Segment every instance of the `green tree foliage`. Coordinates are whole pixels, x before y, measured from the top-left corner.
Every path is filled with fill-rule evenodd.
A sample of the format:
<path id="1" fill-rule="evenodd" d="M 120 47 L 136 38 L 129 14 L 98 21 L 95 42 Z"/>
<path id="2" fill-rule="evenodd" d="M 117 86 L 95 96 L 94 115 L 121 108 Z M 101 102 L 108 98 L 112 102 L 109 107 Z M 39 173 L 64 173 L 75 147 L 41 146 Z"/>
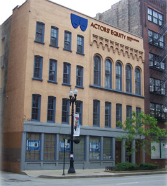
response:
<path id="1" fill-rule="evenodd" d="M 151 150 L 156 150 L 155 146 L 151 146 L 150 143 L 153 142 L 160 142 L 161 137 L 162 138 L 166 138 L 167 136 L 166 131 L 167 133 L 166 129 L 161 129 L 157 124 L 157 120 L 149 115 L 145 114 L 142 112 L 137 115 L 136 112 L 132 112 L 132 118 L 127 118 L 125 122 L 122 124 L 120 121 L 116 124 L 119 126 L 125 131 L 125 135 L 121 136 L 122 137 L 117 137 L 118 140 L 122 140 L 125 139 L 126 141 L 126 148 L 130 149 L 129 154 L 129 155 L 133 153 L 134 151 L 136 152 L 140 150 L 141 149 L 145 148 L 145 152 L 150 155 L 151 154 Z M 134 139 L 137 139 L 135 148 L 131 149 L 131 144 Z"/>

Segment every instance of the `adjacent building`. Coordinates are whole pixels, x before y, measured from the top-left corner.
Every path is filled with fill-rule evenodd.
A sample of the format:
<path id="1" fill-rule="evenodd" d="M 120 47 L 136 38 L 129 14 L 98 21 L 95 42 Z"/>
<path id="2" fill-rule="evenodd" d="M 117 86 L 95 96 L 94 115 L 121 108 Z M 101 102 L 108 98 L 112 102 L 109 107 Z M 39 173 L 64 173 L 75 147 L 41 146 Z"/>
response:
<path id="1" fill-rule="evenodd" d="M 111 6 L 111 8 L 103 13 L 96 15 L 96 19 L 107 23 L 129 32 L 138 36 L 143 37 L 144 43 L 145 58 L 144 69 L 144 79 L 145 101 L 145 113 L 150 114 L 158 120 L 158 124 L 160 128 L 166 128 L 165 122 L 167 121 L 167 76 L 167 27 L 167 2 L 164 0 L 122 0 L 117 3 Z M 156 146 L 157 151 L 152 151 L 151 157 L 147 155 L 146 158 L 146 162 L 154 163 L 163 166 L 165 165 L 167 157 L 167 139 L 160 139 L 160 143 L 151 144 Z"/>
<path id="2" fill-rule="evenodd" d="M 144 58 L 143 39 L 139 37 L 72 10 L 47 0 L 27 0 L 24 4 L 15 8 L 10 19 L 10 33 L 6 41 L 10 38 L 7 71 L 5 83 L 4 110 L 3 139 L 3 169 L 14 172 L 19 172 L 24 170 L 43 169 L 61 169 L 63 165 L 64 138 L 69 139 L 71 132 L 70 105 L 68 93 L 70 89 L 77 88 L 78 92 L 77 100 L 74 112 L 79 113 L 79 119 L 81 127 L 79 139 L 81 140 L 79 144 L 74 144 L 74 152 L 75 168 L 99 168 L 107 166 L 113 166 L 119 162 L 131 161 L 135 163 L 137 155 L 135 152 L 129 158 L 124 145 L 125 141 L 122 143 L 115 138 L 125 134 L 116 124 L 119 120 L 124 122 L 126 118 L 131 116 L 133 110 L 139 112 L 144 111 Z M 70 143 L 66 150 L 66 168 L 69 164 L 70 150 Z M 145 162 L 144 153 L 141 161 Z M 131 145 L 135 147 L 135 139 Z M 1 42 L 3 42 L 3 36 L 1 36 Z M 1 30 L 6 23 L 1 26 Z M 8 54 L 8 51 L 3 50 Z"/>

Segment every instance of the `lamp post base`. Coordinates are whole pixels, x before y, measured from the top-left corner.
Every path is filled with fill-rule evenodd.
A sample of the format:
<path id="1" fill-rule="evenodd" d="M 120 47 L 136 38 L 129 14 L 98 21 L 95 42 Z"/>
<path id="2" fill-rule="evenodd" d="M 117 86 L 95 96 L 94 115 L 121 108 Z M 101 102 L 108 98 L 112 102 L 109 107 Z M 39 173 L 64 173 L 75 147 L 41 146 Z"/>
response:
<path id="1" fill-rule="evenodd" d="M 75 173 L 74 165 L 74 161 L 72 157 L 70 160 L 70 166 L 68 171 L 69 175 L 71 173 Z"/>

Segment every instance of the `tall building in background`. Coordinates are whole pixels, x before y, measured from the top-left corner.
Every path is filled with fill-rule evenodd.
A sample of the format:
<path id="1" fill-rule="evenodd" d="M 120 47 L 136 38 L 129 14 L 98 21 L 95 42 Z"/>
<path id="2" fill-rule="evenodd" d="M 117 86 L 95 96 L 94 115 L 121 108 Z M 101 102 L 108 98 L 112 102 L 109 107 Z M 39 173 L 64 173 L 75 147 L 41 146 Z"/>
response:
<path id="1" fill-rule="evenodd" d="M 103 13 L 96 14 L 96 19 L 114 26 L 138 36 L 143 37 L 144 45 L 145 56 L 144 71 L 144 79 L 145 101 L 145 113 L 155 117 L 158 121 L 158 125 L 162 128 L 166 128 L 165 122 L 167 121 L 167 57 L 167 5 L 166 7 L 167 2 L 164 0 L 122 0 L 117 3 L 111 6 L 111 8 Z M 167 143 L 166 139 L 160 139 L 160 144 L 155 144 L 157 143 L 151 144 L 156 146 L 157 151 L 152 151 L 151 156 L 146 156 L 146 162 L 155 163 L 164 166 L 167 159 L 167 148 L 166 150 Z"/>
<path id="2" fill-rule="evenodd" d="M 4 84 L 5 93 L 3 97 L 4 102 L 3 143 L 3 157 L 2 161 L 3 165 L 3 170 L 18 172 L 26 170 L 47 169 L 62 169 L 63 163 L 64 138 L 70 139 L 71 127 L 70 105 L 68 93 L 70 89 L 77 88 L 79 92 L 74 112 L 79 113 L 79 121 L 81 126 L 80 135 L 80 143 L 74 145 L 74 152 L 75 168 L 101 168 L 107 166 L 113 166 L 119 162 L 131 161 L 135 163 L 138 156 L 136 152 L 129 156 L 123 142 L 117 141 L 116 137 L 124 134 L 122 130 L 116 124 L 119 120 L 123 122 L 132 115 L 132 110 L 144 111 L 144 58 L 143 39 L 139 37 L 106 24 L 67 8 L 46 0 L 27 0 L 23 5 L 15 7 L 11 18 L 0 25 L 3 31 L 9 22 L 8 31 L 1 35 L 1 51 L 3 46 L 9 46 L 4 48 L 4 53 L 9 57 L 5 59 L 5 63 L 1 63 L 1 70 L 4 64 L 7 71 L 4 73 L 2 81 Z M 66 168 L 69 164 L 70 152 L 70 143 L 66 149 Z M 135 139 L 131 145 L 135 147 Z M 144 162 L 145 158 L 143 153 L 142 161 Z"/>

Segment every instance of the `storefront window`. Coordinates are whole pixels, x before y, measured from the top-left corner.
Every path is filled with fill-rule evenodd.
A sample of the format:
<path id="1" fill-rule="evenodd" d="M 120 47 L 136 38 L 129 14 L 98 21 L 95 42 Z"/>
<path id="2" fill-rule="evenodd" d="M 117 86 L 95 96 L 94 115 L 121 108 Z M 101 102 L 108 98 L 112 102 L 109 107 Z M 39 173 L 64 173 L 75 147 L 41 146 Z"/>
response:
<path id="1" fill-rule="evenodd" d="M 111 160 L 112 158 L 112 138 L 104 138 L 103 141 L 103 159 L 106 160 Z"/>
<path id="2" fill-rule="evenodd" d="M 55 158 L 55 135 L 53 134 L 45 134 L 45 138 L 44 151 L 44 159 L 47 160 L 54 160 Z"/>
<path id="3" fill-rule="evenodd" d="M 26 160 L 40 160 L 41 142 L 41 138 L 40 134 L 34 133 L 27 133 L 26 142 Z"/>
<path id="4" fill-rule="evenodd" d="M 90 160 L 100 160 L 100 137 L 90 137 Z"/>
<path id="5" fill-rule="evenodd" d="M 70 139 L 70 135 L 60 135 L 59 142 L 59 159 L 62 160 L 64 159 L 64 139 Z M 67 143 L 67 146 L 65 148 L 65 159 L 70 159 L 70 143 Z"/>
<path id="6" fill-rule="evenodd" d="M 75 139 L 80 139 L 80 140 L 79 144 L 74 144 L 74 160 L 84 160 L 85 158 L 85 137 L 83 136 L 78 136 L 80 137 L 75 137 Z"/>

